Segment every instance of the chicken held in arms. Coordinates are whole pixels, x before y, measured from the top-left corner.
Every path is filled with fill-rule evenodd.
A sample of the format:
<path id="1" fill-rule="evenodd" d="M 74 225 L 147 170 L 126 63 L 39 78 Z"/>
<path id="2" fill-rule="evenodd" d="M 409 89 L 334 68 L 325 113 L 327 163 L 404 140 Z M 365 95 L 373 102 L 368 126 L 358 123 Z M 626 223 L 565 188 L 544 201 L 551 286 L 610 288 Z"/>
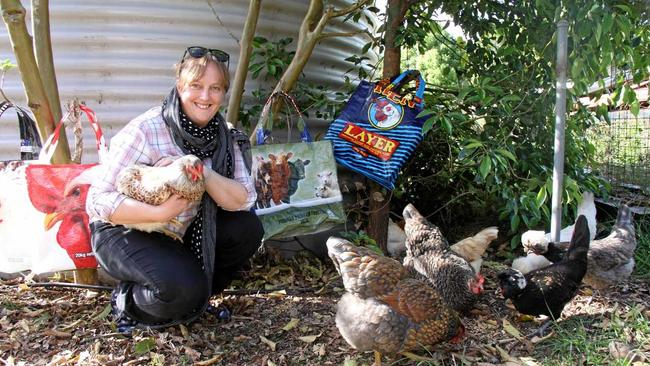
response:
<path id="1" fill-rule="evenodd" d="M 336 325 L 344 339 L 353 347 L 361 351 L 375 351 L 375 362 L 380 365 L 381 353 L 392 355 L 399 353 L 405 353 L 418 347 L 431 345 L 446 341 L 459 342 L 464 334 L 464 328 L 456 312 L 445 304 L 426 279 L 420 276 L 412 277 L 398 261 L 378 254 L 366 248 L 357 246 L 343 239 L 330 237 L 327 242 L 328 254 L 342 278 L 346 292 L 337 304 Z"/>
<path id="2" fill-rule="evenodd" d="M 405 227 L 407 253 L 403 263 L 405 267 L 426 277 L 447 304 L 456 310 L 463 312 L 471 309 L 483 290 L 484 277 L 477 273 L 468 261 L 451 250 L 449 245 L 439 228 L 431 223 L 417 211 L 413 205 L 409 204 L 404 208 L 403 215 L 406 222 Z"/>
<path id="3" fill-rule="evenodd" d="M 542 269 L 535 270 L 525 275 L 515 269 L 508 269 L 498 274 L 499 284 L 504 297 L 511 300 L 518 311 L 523 314 L 534 315 L 547 315 L 555 319 L 559 318 L 564 307 L 576 294 L 587 270 L 587 254 L 590 236 L 586 216 L 580 215 L 575 223 L 575 228 L 567 254 L 562 260 Z"/>
<path id="4" fill-rule="evenodd" d="M 138 201 L 153 205 L 159 205 L 166 201 L 173 193 L 191 201 L 200 201 L 205 190 L 202 161 L 194 155 L 186 155 L 178 158 L 168 165 L 164 166 L 154 166 L 136 165 L 123 169 L 117 179 L 117 191 Z M 175 239 L 183 241 L 178 235 L 165 227 L 170 224 L 179 224 L 174 218 L 171 222 L 140 223 L 124 225 L 126 227 L 148 232 L 158 231 L 168 235 Z"/>

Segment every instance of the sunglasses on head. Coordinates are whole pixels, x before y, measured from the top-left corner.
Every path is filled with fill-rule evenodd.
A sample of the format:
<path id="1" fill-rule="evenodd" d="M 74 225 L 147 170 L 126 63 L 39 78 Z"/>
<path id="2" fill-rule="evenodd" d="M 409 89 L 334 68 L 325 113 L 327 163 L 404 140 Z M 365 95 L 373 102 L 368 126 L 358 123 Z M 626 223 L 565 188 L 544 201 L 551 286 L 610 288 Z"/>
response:
<path id="1" fill-rule="evenodd" d="M 198 46 L 193 46 L 187 48 L 181 60 L 182 63 L 185 60 L 187 55 L 188 55 L 194 58 L 200 58 L 208 54 L 209 54 L 216 60 L 223 63 L 227 63 L 229 68 L 229 61 L 230 57 L 228 53 L 218 49 L 209 49 L 204 47 Z"/>

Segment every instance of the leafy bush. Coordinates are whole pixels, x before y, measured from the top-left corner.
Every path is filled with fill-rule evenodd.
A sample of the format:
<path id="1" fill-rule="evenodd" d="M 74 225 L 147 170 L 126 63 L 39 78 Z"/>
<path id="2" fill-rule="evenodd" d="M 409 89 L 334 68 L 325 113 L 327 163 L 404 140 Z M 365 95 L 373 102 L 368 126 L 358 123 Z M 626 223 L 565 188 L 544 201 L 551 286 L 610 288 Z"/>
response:
<path id="1" fill-rule="evenodd" d="M 642 12 L 630 6 L 611 6 L 607 1 L 564 3 L 558 8 L 549 1 L 497 4 L 491 1 L 479 1 L 471 9 L 459 1 L 440 1 L 430 5 L 453 15 L 455 23 L 461 26 L 468 36 L 466 43 L 453 40 L 435 25 L 427 23 L 431 32 L 436 33 L 434 46 L 453 56 L 447 66 L 453 69 L 452 76 L 427 89 L 425 97 L 428 119 L 424 126 L 425 138 L 410 163 L 403 170 L 396 194 L 402 201 L 417 202 L 424 212 L 437 212 L 439 224 L 464 222 L 473 215 L 492 213 L 509 222 L 513 248 L 520 240 L 516 234 L 526 229 L 549 226 L 553 168 L 555 85 L 555 23 L 562 17 L 570 18 L 569 73 L 574 88 L 567 90 L 569 115 L 566 120 L 564 185 L 563 198 L 563 223 L 572 221 L 583 189 L 606 196 L 609 186 L 595 174 L 595 148 L 588 140 L 585 132 L 596 120 L 605 118 L 606 109 L 588 110 L 578 103 L 578 97 L 585 94 L 588 86 L 606 76 L 611 63 L 616 61 L 634 70 L 635 79 L 648 76 L 648 59 L 640 56 L 643 50 L 631 47 L 649 36 L 647 29 L 641 30 L 633 26 L 648 23 L 641 16 Z M 623 84 L 618 84 L 632 110 L 636 101 Z M 607 28 L 586 33 L 584 29 Z M 414 47 L 421 40 L 405 45 Z"/>

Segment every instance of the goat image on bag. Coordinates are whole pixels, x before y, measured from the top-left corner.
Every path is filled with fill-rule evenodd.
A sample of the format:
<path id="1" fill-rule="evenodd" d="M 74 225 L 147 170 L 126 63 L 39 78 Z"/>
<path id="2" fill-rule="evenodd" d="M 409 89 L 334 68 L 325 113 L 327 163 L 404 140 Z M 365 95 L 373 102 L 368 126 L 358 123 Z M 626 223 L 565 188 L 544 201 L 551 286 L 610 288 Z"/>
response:
<path id="1" fill-rule="evenodd" d="M 341 113 L 331 124 L 324 139 L 332 140 L 335 158 L 338 163 L 375 181 L 388 189 L 393 189 L 398 174 L 401 168 L 410 157 L 422 139 L 422 127 L 427 117 L 417 117 L 424 108 L 423 98 L 425 83 L 417 70 L 407 70 L 392 80 L 386 79 L 373 83 L 366 81 L 361 82 Z M 412 80 L 416 81 L 415 94 L 402 94 L 401 89 Z"/>

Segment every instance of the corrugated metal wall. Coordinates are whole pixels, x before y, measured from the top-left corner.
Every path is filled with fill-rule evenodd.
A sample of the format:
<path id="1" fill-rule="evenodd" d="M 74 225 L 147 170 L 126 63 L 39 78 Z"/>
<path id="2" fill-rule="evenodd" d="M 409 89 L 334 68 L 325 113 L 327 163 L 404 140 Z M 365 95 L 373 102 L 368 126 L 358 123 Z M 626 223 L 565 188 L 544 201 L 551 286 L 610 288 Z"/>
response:
<path id="1" fill-rule="evenodd" d="M 173 84 L 173 66 L 188 45 L 201 45 L 222 49 L 231 54 L 231 75 L 235 71 L 239 50 L 238 44 L 248 7 L 249 0 L 153 0 L 135 1 L 67 0 L 50 2 L 50 18 L 54 58 L 62 104 L 76 97 L 96 111 L 106 135 L 109 139 L 128 121 L 151 107 L 159 104 Z M 317 46 L 305 72 L 309 81 L 328 86 L 334 91 L 340 86 L 343 74 L 351 66 L 342 59 L 358 52 L 366 41 L 360 38 L 338 38 L 330 39 Z M 303 0 L 264 1 L 256 34 L 275 40 L 290 36 L 297 40 L 299 25 L 307 9 L 308 2 Z M 15 116 L 0 118 L 0 160 L 18 159 L 18 132 Z M 6 75 L 3 91 L 13 100 L 24 105 L 24 93 L 18 72 L 16 68 Z M 15 62 L 5 24 L 0 27 L 0 60 L 8 58 Z M 95 161 L 96 157 L 90 131 L 85 131 L 84 162 Z M 249 80 L 246 86 L 247 94 L 260 85 Z M 344 29 L 336 25 L 329 27 L 329 31 L 350 30 L 351 25 L 346 24 Z M 29 12 L 29 1 L 21 1 Z"/>

